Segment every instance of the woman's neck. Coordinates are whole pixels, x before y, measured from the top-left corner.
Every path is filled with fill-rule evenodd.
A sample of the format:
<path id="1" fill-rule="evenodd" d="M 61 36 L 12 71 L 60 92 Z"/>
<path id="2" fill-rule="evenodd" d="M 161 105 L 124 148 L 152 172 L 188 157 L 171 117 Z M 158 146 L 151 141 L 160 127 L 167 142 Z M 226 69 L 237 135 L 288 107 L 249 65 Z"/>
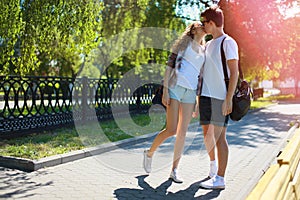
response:
<path id="1" fill-rule="evenodd" d="M 201 44 L 202 38 L 202 37 L 195 35 L 194 40 L 196 42 L 199 44 Z"/>

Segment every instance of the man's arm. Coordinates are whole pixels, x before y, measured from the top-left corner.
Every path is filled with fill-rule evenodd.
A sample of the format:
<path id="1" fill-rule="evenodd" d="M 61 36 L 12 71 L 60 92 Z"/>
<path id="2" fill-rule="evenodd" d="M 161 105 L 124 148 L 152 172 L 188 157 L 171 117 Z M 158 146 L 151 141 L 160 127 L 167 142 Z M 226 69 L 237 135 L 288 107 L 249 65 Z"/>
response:
<path id="1" fill-rule="evenodd" d="M 232 99 L 237 85 L 238 79 L 238 60 L 234 59 L 230 60 L 228 60 L 227 63 L 228 67 L 230 71 L 229 83 L 226 98 L 223 104 L 222 108 L 222 112 L 224 116 L 225 116 L 231 113 L 232 111 Z"/>

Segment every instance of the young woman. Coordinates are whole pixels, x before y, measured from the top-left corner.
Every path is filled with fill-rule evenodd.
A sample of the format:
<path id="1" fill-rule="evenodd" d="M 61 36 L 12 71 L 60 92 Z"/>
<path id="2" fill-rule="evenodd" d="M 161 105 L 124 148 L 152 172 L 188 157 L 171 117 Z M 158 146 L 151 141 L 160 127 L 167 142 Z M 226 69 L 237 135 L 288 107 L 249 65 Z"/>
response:
<path id="1" fill-rule="evenodd" d="M 172 52 L 173 52 L 169 58 L 168 64 L 164 78 L 164 88 L 162 101 L 165 106 L 167 111 L 166 116 L 166 128 L 159 133 L 155 138 L 150 149 L 144 151 L 144 163 L 143 161 L 144 168 L 147 173 L 151 173 L 151 168 L 152 158 L 154 153 L 160 144 L 161 144 L 168 138 L 176 134 L 176 140 L 174 146 L 173 164 L 170 178 L 177 183 L 182 183 L 182 180 L 178 177 L 177 172 L 179 161 L 181 157 L 184 145 L 186 134 L 193 112 L 199 110 L 196 107 L 196 93 L 198 81 L 198 76 L 204 60 L 204 37 L 206 34 L 202 25 L 200 22 L 196 22 L 189 25 L 181 36 L 175 43 L 172 48 Z M 175 67 L 177 79 L 175 85 L 169 85 L 169 80 L 171 69 Z"/>

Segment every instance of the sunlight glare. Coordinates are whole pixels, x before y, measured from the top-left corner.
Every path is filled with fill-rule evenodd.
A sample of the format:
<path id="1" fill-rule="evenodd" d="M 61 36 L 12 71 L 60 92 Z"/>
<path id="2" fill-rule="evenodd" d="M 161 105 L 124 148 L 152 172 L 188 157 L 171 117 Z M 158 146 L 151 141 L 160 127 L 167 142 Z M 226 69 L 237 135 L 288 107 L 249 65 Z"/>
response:
<path id="1" fill-rule="evenodd" d="M 300 8 L 297 1 L 295 1 L 292 5 L 291 7 L 283 9 L 281 9 L 286 19 L 289 18 L 294 17 L 298 16 L 296 17 L 300 17 Z"/>

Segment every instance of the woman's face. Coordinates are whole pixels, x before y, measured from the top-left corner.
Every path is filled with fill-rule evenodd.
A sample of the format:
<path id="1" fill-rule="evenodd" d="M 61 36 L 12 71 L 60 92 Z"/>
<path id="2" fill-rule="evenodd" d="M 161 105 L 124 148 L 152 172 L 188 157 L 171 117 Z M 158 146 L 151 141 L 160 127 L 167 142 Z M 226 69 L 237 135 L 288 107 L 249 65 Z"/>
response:
<path id="1" fill-rule="evenodd" d="M 194 34 L 196 35 L 197 34 L 201 36 L 204 36 L 206 33 L 204 27 L 200 22 L 198 22 L 194 24 Z"/>

